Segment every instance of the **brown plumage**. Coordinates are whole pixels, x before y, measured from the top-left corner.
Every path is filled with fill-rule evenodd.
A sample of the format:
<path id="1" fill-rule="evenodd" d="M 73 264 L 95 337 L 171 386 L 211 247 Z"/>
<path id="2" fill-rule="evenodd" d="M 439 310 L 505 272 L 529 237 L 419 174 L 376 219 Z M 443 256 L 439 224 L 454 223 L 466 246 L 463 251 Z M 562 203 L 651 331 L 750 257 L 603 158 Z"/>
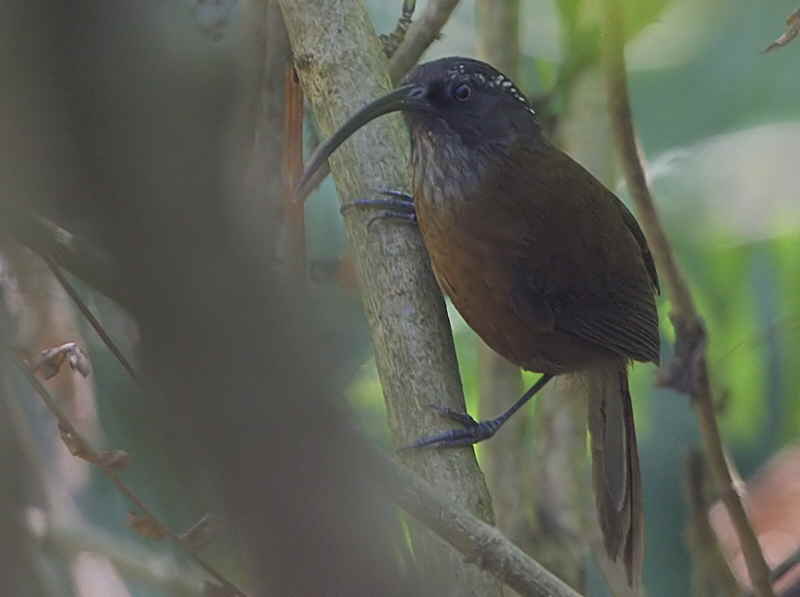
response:
<path id="1" fill-rule="evenodd" d="M 531 107 L 509 79 L 485 63 L 465 58 L 448 58 L 421 65 L 411 72 L 400 89 L 366 107 L 341 128 L 310 162 L 307 178 L 320 161 L 357 128 L 378 115 L 403 109 L 412 136 L 413 207 L 395 199 L 360 202 L 388 209 L 404 219 L 416 217 L 439 284 L 467 322 L 489 346 L 518 366 L 546 375 L 508 411 L 495 420 L 478 423 L 452 412 L 467 428 L 420 441 L 416 445 L 461 445 L 486 439 L 552 376 L 568 374 L 579 380 L 588 393 L 588 426 L 592 437 L 593 475 L 598 514 L 608 560 L 622 569 L 626 593 L 638 593 L 642 562 L 643 522 L 639 463 L 626 368 L 630 360 L 659 362 L 659 337 L 655 298 L 658 282 L 653 261 L 639 226 L 627 208 L 591 174 L 543 137 Z"/>

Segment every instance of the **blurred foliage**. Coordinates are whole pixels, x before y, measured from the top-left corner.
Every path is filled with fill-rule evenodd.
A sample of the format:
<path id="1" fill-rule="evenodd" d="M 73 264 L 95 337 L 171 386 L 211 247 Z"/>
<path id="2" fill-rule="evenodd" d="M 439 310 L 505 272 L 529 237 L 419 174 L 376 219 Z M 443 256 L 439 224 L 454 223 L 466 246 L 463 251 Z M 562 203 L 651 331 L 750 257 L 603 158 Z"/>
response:
<path id="1" fill-rule="evenodd" d="M 779 34 L 794 3 L 705 0 L 626 0 L 630 83 L 636 123 L 663 219 L 710 331 L 709 360 L 720 399 L 724 435 L 736 463 L 746 477 L 800 431 L 800 347 L 795 341 L 800 327 L 800 204 L 796 201 L 795 157 L 800 149 L 800 79 L 796 76 L 800 47 L 797 43 L 765 56 L 760 51 Z M 642 456 L 648 536 L 646 582 L 651 597 L 689 594 L 689 558 L 682 536 L 686 510 L 681 494 L 685 455 L 697 441 L 695 422 L 685 397 L 655 387 L 655 368 L 636 364 L 631 377 Z M 144 398 L 100 344 L 93 340 L 90 349 L 98 392 L 99 415 L 109 445 L 129 451 L 134 458 L 127 474 L 146 500 L 176 528 L 187 528 L 209 510 L 217 509 L 203 483 L 202 471 L 176 470 L 159 449 L 164 440 L 149 422 L 159 416 L 157 400 Z M 556 96 L 550 107 L 557 112 L 564 101 L 558 95 L 572 76 L 598 63 L 598 2 L 586 0 L 522 0 L 523 87 L 533 97 Z M 335 346 L 349 345 L 351 353 L 336 375 L 348 380 L 350 400 L 365 431 L 377 441 L 386 443 L 384 407 L 363 317 L 354 295 L 320 286 L 316 299 L 336 307 L 323 323 Z M 198 70 L 209 55 L 218 55 L 220 44 L 235 45 L 238 12 L 233 2 L 159 2 L 136 26 L 153 27 L 170 58 Z M 327 180 L 307 205 L 309 259 L 333 259 L 344 255 L 343 230 L 333 183 Z M 93 521 L 135 542 L 153 545 L 125 530 L 125 503 L 106 483 L 94 482 L 80 506 Z M 474 54 L 474 5 L 463 0 L 427 57 Z M 477 338 L 452 308 L 450 312 L 468 408 L 477 412 Z M 380 32 L 393 29 L 401 2 L 367 1 Z M 663 359 L 669 359 L 672 336 L 668 297 L 661 297 Z M 211 549 L 226 569 L 236 559 L 224 541 Z M 112 327 L 119 315 L 97 298 L 101 318 Z M 131 594 L 152 596 L 158 593 L 135 585 Z M 518 415 L 531 417 L 535 404 Z M 418 0 L 418 13 L 427 2 Z"/>

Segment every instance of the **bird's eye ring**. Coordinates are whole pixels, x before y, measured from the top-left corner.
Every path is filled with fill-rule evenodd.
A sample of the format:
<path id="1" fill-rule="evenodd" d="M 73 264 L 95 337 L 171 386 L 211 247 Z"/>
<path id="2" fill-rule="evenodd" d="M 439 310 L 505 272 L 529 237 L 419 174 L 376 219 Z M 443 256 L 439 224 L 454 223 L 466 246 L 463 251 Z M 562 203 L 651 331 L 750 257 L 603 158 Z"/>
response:
<path id="1" fill-rule="evenodd" d="M 463 83 L 453 88 L 453 97 L 459 101 L 467 101 L 471 97 L 472 93 L 472 89 L 467 83 Z"/>

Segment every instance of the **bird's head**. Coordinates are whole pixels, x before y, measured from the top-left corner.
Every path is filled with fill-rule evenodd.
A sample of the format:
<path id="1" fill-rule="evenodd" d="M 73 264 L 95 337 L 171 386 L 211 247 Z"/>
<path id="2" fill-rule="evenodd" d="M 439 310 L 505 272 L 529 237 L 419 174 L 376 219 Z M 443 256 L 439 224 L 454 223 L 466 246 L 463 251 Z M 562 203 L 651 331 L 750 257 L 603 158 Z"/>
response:
<path id="1" fill-rule="evenodd" d="M 310 160 L 300 185 L 310 179 L 314 172 L 339 146 L 361 127 L 379 116 L 398 111 L 403 111 L 414 138 L 422 135 L 439 138 L 444 142 L 455 142 L 468 149 L 490 143 L 512 141 L 520 135 L 538 134 L 539 130 L 532 107 L 511 80 L 488 64 L 474 59 L 455 57 L 449 57 L 422 64 L 413 69 L 403 80 L 400 87 L 375 100 L 357 112 L 320 146 Z"/>
<path id="2" fill-rule="evenodd" d="M 488 64 L 474 59 L 450 57 L 423 64 L 411 71 L 403 81 L 400 89 L 406 89 L 407 105 L 401 108 L 405 113 L 406 119 L 414 134 L 428 134 L 444 136 L 456 136 L 466 145 L 473 146 L 499 139 L 510 138 L 521 132 L 528 133 L 537 126 L 533 108 L 519 90 L 512 80 Z"/>

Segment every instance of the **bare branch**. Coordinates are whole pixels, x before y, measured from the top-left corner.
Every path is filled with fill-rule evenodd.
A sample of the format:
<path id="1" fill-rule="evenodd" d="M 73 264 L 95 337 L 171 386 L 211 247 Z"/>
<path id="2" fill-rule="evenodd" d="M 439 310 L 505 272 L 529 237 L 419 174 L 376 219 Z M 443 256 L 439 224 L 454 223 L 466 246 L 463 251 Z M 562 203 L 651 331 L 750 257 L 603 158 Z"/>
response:
<path id="1" fill-rule="evenodd" d="M 41 255 L 53 274 L 87 320 L 104 344 L 120 363 L 130 376 L 140 387 L 144 388 L 144 381 L 130 362 L 105 329 L 99 320 L 96 318 L 80 295 L 61 270 L 58 264 L 48 255 Z"/>
<path id="2" fill-rule="evenodd" d="M 610 111 L 617 148 L 629 191 L 636 205 L 641 224 L 647 238 L 660 274 L 667 286 L 672 307 L 671 317 L 676 333 L 675 355 L 662 380 L 663 384 L 691 395 L 692 403 L 698 415 L 705 453 L 718 491 L 734 524 L 753 585 L 759 597 L 773 597 L 768 568 L 739 496 L 735 489 L 725 456 L 715 414 L 706 359 L 706 331 L 695 306 L 685 278 L 678 265 L 673 251 L 662 226 L 646 181 L 644 169 L 639 157 L 628 94 L 623 47 L 623 15 L 619 0 L 606 0 L 605 58 Z"/>
<path id="3" fill-rule="evenodd" d="M 688 518 L 685 528 L 684 535 L 691 557 L 691 588 L 693 597 L 732 597 L 740 595 L 741 591 L 720 549 L 720 545 L 709 521 L 709 490 L 710 482 L 707 463 L 698 449 L 692 449 L 686 460 L 684 487 L 684 495 L 688 510 Z"/>
<path id="4" fill-rule="evenodd" d="M 189 556 L 192 560 L 225 588 L 231 596 L 246 597 L 246 595 L 212 566 L 200 557 L 190 548 L 182 542 L 180 536 L 163 523 L 126 483 L 119 476 L 115 466 L 103 465 L 108 463 L 103 454 L 94 448 L 89 441 L 72 423 L 44 386 L 25 364 L 17 356 L 12 353 L 12 357 L 18 368 L 25 376 L 50 412 L 56 417 L 61 434 L 71 453 L 97 466 L 125 497 L 143 514 L 156 523 L 172 541 Z"/>
<path id="5" fill-rule="evenodd" d="M 376 467 L 382 471 L 378 478 L 389 498 L 411 515 L 426 525 L 463 554 L 470 561 L 496 576 L 520 595 L 531 597 L 580 597 L 580 595 L 527 555 L 494 527 L 480 520 L 437 491 L 410 471 L 390 461 L 375 450 L 371 450 L 373 459 L 377 461 Z"/>
<path id="6" fill-rule="evenodd" d="M 391 58 L 404 41 L 408 30 L 411 24 L 414 11 L 416 7 L 416 0 L 404 0 L 401 15 L 394 30 L 389 34 L 383 34 L 379 36 L 383 44 L 383 48 L 387 57 Z"/>
<path id="7" fill-rule="evenodd" d="M 399 47 L 392 57 L 389 67 L 389 74 L 393 82 L 397 82 L 418 62 L 422 55 L 439 36 L 442 29 L 460 0 L 430 0 L 425 10 L 411 25 L 406 35 L 404 43 Z"/>
<path id="8" fill-rule="evenodd" d="M 28 210 L 5 206 L 0 213 L 0 225 L 5 233 L 43 257 L 50 258 L 99 291 L 123 305 L 127 306 L 124 288 L 111 255 L 89 241 Z"/>

